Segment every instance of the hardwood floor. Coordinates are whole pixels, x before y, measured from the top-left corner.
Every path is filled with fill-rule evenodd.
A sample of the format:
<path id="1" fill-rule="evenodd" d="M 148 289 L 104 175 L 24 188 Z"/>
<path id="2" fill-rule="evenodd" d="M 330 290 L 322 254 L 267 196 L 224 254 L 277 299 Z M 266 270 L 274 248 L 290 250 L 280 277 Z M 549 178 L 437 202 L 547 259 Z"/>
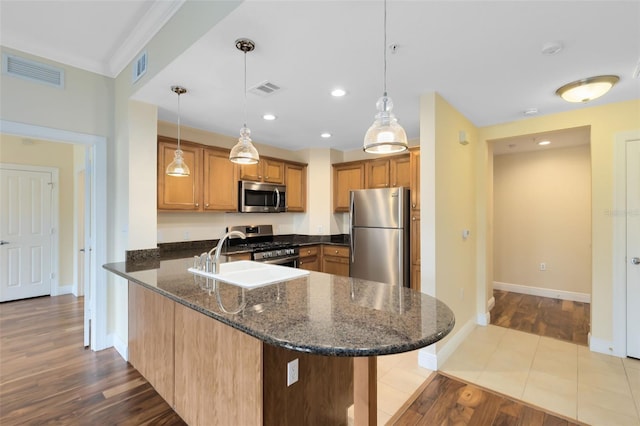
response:
<path id="1" fill-rule="evenodd" d="M 491 324 L 567 341 L 583 345 L 587 345 L 590 317 L 590 304 L 503 291 L 494 289 L 495 305 L 491 312 Z"/>
<path id="2" fill-rule="evenodd" d="M 419 425 L 460 425 L 503 426 L 510 425 L 535 426 L 539 425 L 552 426 L 566 426 L 579 424 L 495 393 L 444 375 L 439 373 L 434 373 L 416 393 L 417 397 L 397 413 L 388 424 L 400 426 Z"/>
<path id="3" fill-rule="evenodd" d="M 147 381 L 112 349 L 96 352 L 83 348 L 83 300 L 68 295 L 53 297 L 44 297 L 0 304 L 0 422 L 3 426 L 23 424 L 55 424 L 74 425 L 78 424 L 159 425 L 181 425 L 185 424 L 155 391 Z"/>

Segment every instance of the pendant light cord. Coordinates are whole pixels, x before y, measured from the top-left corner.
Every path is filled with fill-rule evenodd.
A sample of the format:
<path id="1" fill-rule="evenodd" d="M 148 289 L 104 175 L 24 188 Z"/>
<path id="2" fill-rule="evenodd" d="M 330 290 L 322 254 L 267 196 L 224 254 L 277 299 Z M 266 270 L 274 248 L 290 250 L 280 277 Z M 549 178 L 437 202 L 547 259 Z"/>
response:
<path id="1" fill-rule="evenodd" d="M 383 52 L 384 64 L 383 91 L 385 98 L 387 95 L 387 89 L 386 85 L 387 81 L 387 47 L 386 49 L 387 41 L 387 13 L 386 0 L 384 0 L 384 31 Z"/>
<path id="2" fill-rule="evenodd" d="M 180 98 L 180 94 L 179 92 L 177 93 L 178 97 L 178 128 L 177 132 L 178 140 L 177 146 L 179 151 L 180 149 L 180 145 L 181 135 L 180 131 L 181 125 L 181 113 Z"/>
<path id="3" fill-rule="evenodd" d="M 246 55 L 247 53 L 248 52 L 244 51 L 244 126 L 242 127 L 247 127 L 246 123 L 247 121 L 247 82 L 247 74 Z"/>

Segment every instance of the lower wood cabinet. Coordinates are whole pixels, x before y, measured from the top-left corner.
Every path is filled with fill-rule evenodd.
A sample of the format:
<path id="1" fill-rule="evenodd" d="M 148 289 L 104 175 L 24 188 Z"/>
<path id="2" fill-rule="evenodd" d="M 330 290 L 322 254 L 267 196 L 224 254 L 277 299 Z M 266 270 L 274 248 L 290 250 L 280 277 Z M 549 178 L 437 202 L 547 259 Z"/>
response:
<path id="1" fill-rule="evenodd" d="M 158 393 L 170 406 L 174 407 L 174 316 L 175 302 L 141 286 L 136 284 L 129 283 L 128 291 L 129 307 L 128 330 L 128 342 L 129 362 L 142 374 Z"/>
<path id="2" fill-rule="evenodd" d="M 319 245 L 312 246 L 306 246 L 300 247 L 299 252 L 300 259 L 299 260 L 299 268 L 311 271 L 321 271 L 321 264 L 320 260 L 321 256 L 321 250 Z"/>
<path id="3" fill-rule="evenodd" d="M 343 276 L 349 276 L 349 267 L 350 263 L 349 258 L 349 247 L 329 245 L 323 245 L 322 250 L 322 272 Z"/>
<path id="4" fill-rule="evenodd" d="M 190 425 L 214 425 L 227 426 L 231 420 L 236 425 L 262 425 L 262 342 L 242 332 L 180 304 L 176 304 L 175 320 L 175 411 Z"/>
<path id="5" fill-rule="evenodd" d="M 347 410 L 354 402 L 354 387 L 353 358 L 345 357 L 313 355 L 273 346 L 135 283 L 129 282 L 129 361 L 145 378 L 186 423 L 193 426 L 226 426 L 230 424 L 252 426 L 275 425 L 281 426 L 347 424 Z M 287 363 L 295 359 L 299 360 L 299 381 L 287 387 Z"/>

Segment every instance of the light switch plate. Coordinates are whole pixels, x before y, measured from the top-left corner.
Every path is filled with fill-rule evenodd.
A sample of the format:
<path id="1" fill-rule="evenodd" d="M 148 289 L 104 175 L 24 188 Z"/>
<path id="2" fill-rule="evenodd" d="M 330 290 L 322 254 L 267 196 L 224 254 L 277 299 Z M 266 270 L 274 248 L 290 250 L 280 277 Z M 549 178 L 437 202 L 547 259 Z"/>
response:
<path id="1" fill-rule="evenodd" d="M 287 386 L 290 386 L 298 381 L 299 367 L 299 362 L 297 358 L 288 363 L 287 366 Z"/>

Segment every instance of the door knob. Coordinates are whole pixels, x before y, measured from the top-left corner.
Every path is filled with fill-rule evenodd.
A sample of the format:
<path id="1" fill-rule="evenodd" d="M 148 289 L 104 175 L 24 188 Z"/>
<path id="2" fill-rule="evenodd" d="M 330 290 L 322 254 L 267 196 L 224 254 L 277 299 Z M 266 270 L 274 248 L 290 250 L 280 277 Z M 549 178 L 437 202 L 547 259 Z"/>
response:
<path id="1" fill-rule="evenodd" d="M 640 263 L 640 259 L 639 257 L 635 257 L 631 259 L 632 264 L 637 265 L 639 265 Z"/>
<path id="2" fill-rule="evenodd" d="M 3 240 L 1 240 L 0 243 L 0 245 L 10 244 L 10 242 Z"/>

